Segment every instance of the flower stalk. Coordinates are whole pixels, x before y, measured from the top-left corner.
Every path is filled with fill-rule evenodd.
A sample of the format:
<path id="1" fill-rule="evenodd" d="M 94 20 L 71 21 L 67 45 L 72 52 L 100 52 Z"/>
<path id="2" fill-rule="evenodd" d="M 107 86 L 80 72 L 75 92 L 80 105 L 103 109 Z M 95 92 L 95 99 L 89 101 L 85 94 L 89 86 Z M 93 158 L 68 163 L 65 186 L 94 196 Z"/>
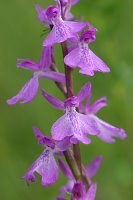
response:
<path id="1" fill-rule="evenodd" d="M 72 172 L 75 179 L 75 180 L 79 180 L 81 177 L 81 175 L 77 165 L 73 156 L 70 150 L 66 150 L 68 151 L 64 151 L 64 155 L 67 162 Z"/>

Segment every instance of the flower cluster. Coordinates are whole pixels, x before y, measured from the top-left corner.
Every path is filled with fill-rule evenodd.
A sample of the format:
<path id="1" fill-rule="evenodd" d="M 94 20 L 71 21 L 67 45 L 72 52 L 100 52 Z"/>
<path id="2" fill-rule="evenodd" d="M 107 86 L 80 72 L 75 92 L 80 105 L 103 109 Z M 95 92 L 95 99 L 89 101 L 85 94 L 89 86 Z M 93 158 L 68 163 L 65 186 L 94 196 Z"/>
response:
<path id="1" fill-rule="evenodd" d="M 97 56 L 93 53 L 89 47 L 89 44 L 94 42 L 97 36 L 95 36 L 97 29 L 95 28 L 87 22 L 77 22 L 71 12 L 71 7 L 78 3 L 78 0 L 55 0 L 55 5 L 49 5 L 46 9 L 42 9 L 40 5 L 36 5 L 37 15 L 38 21 L 44 24 L 45 28 L 50 31 L 42 43 L 43 48 L 38 62 L 26 59 L 17 59 L 17 67 L 23 68 L 33 72 L 32 78 L 28 81 L 16 95 L 6 101 L 9 105 L 13 105 L 17 103 L 24 104 L 32 100 L 35 96 L 38 90 L 40 78 L 45 78 L 54 81 L 65 97 L 64 102 L 50 95 L 44 89 L 40 91 L 46 101 L 56 108 L 63 111 L 63 115 L 53 123 L 50 132 L 52 136 L 44 136 L 37 127 L 33 126 L 32 128 L 39 145 L 45 148 L 42 153 L 33 163 L 23 177 L 28 184 L 35 181 L 35 171 L 41 176 L 41 182 L 42 186 L 48 186 L 53 184 L 57 181 L 59 168 L 61 170 L 68 180 L 66 185 L 60 188 L 60 193 L 56 200 L 65 200 L 65 195 L 69 194 L 71 200 L 94 200 L 96 193 L 96 182 L 93 183 L 91 179 L 96 173 L 102 161 L 102 157 L 98 156 L 85 168 L 81 161 L 79 144 L 80 142 L 87 145 L 91 143 L 90 135 L 108 143 L 115 143 L 115 138 L 126 139 L 126 133 L 122 128 L 117 128 L 98 118 L 96 114 L 99 110 L 107 105 L 105 96 L 90 104 L 91 92 L 91 83 L 89 82 L 85 84 L 75 96 L 73 91 L 72 76 L 72 69 L 78 67 L 80 68 L 79 73 L 89 76 L 93 76 L 95 72 L 110 72 L 109 67 Z M 55 67 L 54 54 L 53 48 L 55 44 L 59 44 L 62 48 L 64 63 L 65 74 L 59 72 L 57 67 Z M 68 165 L 62 161 L 63 157 L 65 158 Z M 59 155 L 60 159 L 56 160 L 55 155 Z"/>

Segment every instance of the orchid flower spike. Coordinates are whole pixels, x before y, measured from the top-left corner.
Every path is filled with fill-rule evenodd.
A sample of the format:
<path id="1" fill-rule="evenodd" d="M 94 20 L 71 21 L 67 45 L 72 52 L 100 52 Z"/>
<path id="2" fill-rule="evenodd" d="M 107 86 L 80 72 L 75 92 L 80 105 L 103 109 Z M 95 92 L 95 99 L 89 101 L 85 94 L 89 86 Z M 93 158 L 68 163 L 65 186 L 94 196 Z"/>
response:
<path id="1" fill-rule="evenodd" d="M 43 46 L 51 46 L 55 44 L 56 43 L 61 43 L 65 41 L 70 38 L 74 38 L 77 37 L 77 32 L 78 32 L 82 31 L 84 27 L 85 27 L 87 23 L 85 22 L 76 22 L 64 21 L 61 16 L 61 11 L 59 7 L 55 6 L 49 6 L 46 10 L 46 15 L 48 19 L 53 26 L 52 30 L 51 31 L 45 39 L 43 43 Z"/>
<path id="2" fill-rule="evenodd" d="M 95 71 L 106 72 L 110 72 L 110 70 L 104 62 L 99 58 L 88 48 L 88 44 L 89 44 L 95 41 L 96 37 L 95 36 L 96 28 L 93 28 L 91 25 L 89 29 L 89 30 L 84 31 L 79 38 L 78 47 L 77 47 L 70 52 L 65 56 L 64 60 L 65 64 L 73 68 L 80 67 L 80 71 L 79 72 L 86 75 L 93 76 Z"/>
<path id="3" fill-rule="evenodd" d="M 39 129 L 35 127 L 33 127 L 33 131 L 38 141 L 38 144 L 44 147 L 45 147 L 45 149 L 41 155 L 37 158 L 27 171 L 22 178 L 25 179 L 28 184 L 30 183 L 28 182 L 35 182 L 35 177 L 34 173 L 37 172 L 42 178 L 42 182 L 41 180 L 42 186 L 48 186 L 53 184 L 57 181 L 58 177 L 58 167 L 56 161 L 53 155 L 64 151 L 69 147 L 70 143 L 67 137 L 64 141 L 59 142 L 55 142 L 54 140 L 47 136 L 43 136 Z"/>
<path id="4" fill-rule="evenodd" d="M 64 139 L 66 137 L 70 137 L 70 142 L 73 144 L 78 143 L 76 142 L 80 141 L 85 144 L 89 144 L 91 141 L 90 139 L 85 136 L 88 134 L 93 135 L 97 135 L 98 133 L 97 129 L 96 128 L 95 123 L 92 119 L 90 120 L 86 115 L 78 113 L 76 110 L 77 107 L 78 109 L 79 104 L 86 96 L 87 92 L 89 89 L 89 85 L 87 84 L 85 84 L 81 89 L 77 96 L 73 96 L 68 98 L 63 102 L 56 98 L 47 94 L 44 90 L 42 90 L 42 94 L 45 99 L 51 104 L 58 109 L 62 110 L 66 113 L 54 123 L 51 129 L 52 137 L 54 139 L 60 141 Z"/>
<path id="5" fill-rule="evenodd" d="M 91 92 L 91 83 L 88 91 L 88 95 L 86 99 L 86 104 L 85 106 L 81 103 L 79 107 L 80 112 L 84 113 L 87 117 L 88 115 L 88 119 L 96 121 L 95 122 L 96 126 L 99 131 L 99 135 L 98 133 L 97 137 L 105 142 L 110 143 L 114 143 L 115 141 L 116 140 L 112 137 L 116 137 L 122 139 L 122 140 L 126 138 L 126 134 L 124 130 L 121 128 L 117 128 L 100 119 L 95 115 L 99 110 L 107 105 L 106 99 L 107 98 L 103 97 L 95 101 L 92 105 L 90 104 Z"/>
<path id="6" fill-rule="evenodd" d="M 35 96 L 38 90 L 39 82 L 38 83 L 39 78 L 44 78 L 58 82 L 62 82 L 61 83 L 65 82 L 65 78 L 64 74 L 57 72 L 56 72 L 49 70 L 50 65 L 51 67 L 52 62 L 51 58 L 52 54 L 52 48 L 50 47 L 43 47 L 43 48 L 40 59 L 38 63 L 35 63 L 34 61 L 23 59 L 17 59 L 17 67 L 22 68 L 33 71 L 33 75 L 31 79 L 26 83 L 18 93 L 18 94 L 11 98 L 7 100 L 7 102 L 9 105 L 13 105 L 17 103 L 18 101 L 20 104 L 24 104 L 27 103 L 32 100 Z"/>

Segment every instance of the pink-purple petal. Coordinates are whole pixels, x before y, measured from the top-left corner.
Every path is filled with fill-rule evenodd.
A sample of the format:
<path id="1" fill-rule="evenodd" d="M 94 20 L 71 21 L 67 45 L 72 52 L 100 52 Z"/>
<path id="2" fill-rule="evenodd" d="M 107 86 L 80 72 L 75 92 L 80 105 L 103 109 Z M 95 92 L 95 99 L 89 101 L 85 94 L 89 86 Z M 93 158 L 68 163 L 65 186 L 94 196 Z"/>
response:
<path id="1" fill-rule="evenodd" d="M 45 150 L 31 166 L 28 170 L 23 177 L 23 179 L 24 179 L 28 182 L 33 181 L 31 182 L 35 181 L 35 177 L 34 173 L 37 172 L 42 178 L 42 185 L 44 186 L 48 186 L 53 184 L 57 181 L 58 177 L 58 167 L 51 151 L 49 150 Z"/>
<path id="2" fill-rule="evenodd" d="M 77 96 L 79 100 L 79 102 L 80 102 L 86 98 L 86 97 L 89 98 L 91 89 L 91 83 L 89 82 L 85 84 L 80 90 Z"/>
<path id="3" fill-rule="evenodd" d="M 39 140 L 40 142 L 42 140 L 44 136 L 41 132 L 36 126 L 32 126 L 32 129 L 35 136 L 39 143 L 40 144 Z"/>
<path id="4" fill-rule="evenodd" d="M 41 73 L 41 77 L 44 78 L 55 81 L 56 82 L 65 83 L 65 75 L 61 73 L 52 71 L 47 71 L 49 70 L 45 71 L 42 71 Z"/>
<path id="5" fill-rule="evenodd" d="M 65 11 L 65 15 L 64 19 L 70 21 L 73 19 L 74 19 L 74 17 L 70 11 L 66 12 Z"/>
<path id="6" fill-rule="evenodd" d="M 38 14 L 37 17 L 39 22 L 40 20 L 40 22 L 49 24 L 50 23 L 46 15 L 46 11 L 41 8 L 39 4 L 36 4 L 35 8 L 36 8 Z"/>
<path id="7" fill-rule="evenodd" d="M 95 114 L 96 113 L 102 108 L 106 106 L 107 106 L 107 101 L 106 97 L 103 97 L 97 100 L 91 105 L 90 106 L 86 105 L 86 114 L 87 112 L 90 113 L 94 113 Z"/>
<path id="8" fill-rule="evenodd" d="M 66 21 L 64 22 L 66 26 L 70 27 L 71 31 L 71 32 L 76 33 L 77 33 L 83 30 L 86 26 L 87 25 L 86 22 L 76 22 Z"/>
<path id="9" fill-rule="evenodd" d="M 84 200 L 95 200 L 96 192 L 97 187 L 96 183 L 93 183 L 90 187 L 87 192 L 86 197 Z"/>
<path id="10" fill-rule="evenodd" d="M 97 117 L 93 115 L 88 116 L 93 119 L 97 124 L 97 126 L 100 132 L 100 133 L 96 136 L 100 139 L 108 143 L 114 143 L 115 141 L 114 137 L 122 139 L 122 140 L 126 138 L 127 135 L 126 135 L 125 131 L 121 128 L 117 128 L 105 122 Z"/>
<path id="11" fill-rule="evenodd" d="M 89 52 L 90 58 L 92 61 L 93 70 L 95 71 L 106 72 L 110 72 L 110 70 L 106 64 L 97 56 L 89 49 Z"/>
<path id="12" fill-rule="evenodd" d="M 66 137 L 74 135 L 73 134 L 72 128 L 71 126 L 71 122 L 70 124 L 67 118 L 67 114 L 65 114 L 57 120 L 52 126 L 51 130 L 52 138 L 58 141 L 62 140 Z"/>
<path id="13" fill-rule="evenodd" d="M 87 136 L 83 133 L 79 134 L 77 134 L 73 135 L 70 139 L 70 142 L 73 144 L 75 144 L 79 141 L 83 143 L 84 144 L 90 144 L 91 143 L 91 139 L 86 137 Z"/>
<path id="14" fill-rule="evenodd" d="M 81 52 L 80 48 L 76 48 L 74 49 L 70 52 L 70 53 L 65 56 L 64 60 L 65 64 L 69 66 L 70 67 L 74 68 L 78 67 L 81 59 Z"/>
<path id="15" fill-rule="evenodd" d="M 45 156 L 43 160 L 42 159 L 42 164 L 40 164 L 40 165 L 36 171 L 42 176 L 42 182 L 41 180 L 42 186 L 48 186 L 53 184 L 57 181 L 58 177 L 58 167 L 52 153 L 48 153 L 50 154 L 45 158 Z"/>
<path id="16" fill-rule="evenodd" d="M 102 160 L 102 156 L 97 156 L 94 160 L 93 159 L 85 169 L 86 173 L 89 178 L 92 178 L 94 175 L 95 177 L 95 175 L 97 172 L 101 164 Z"/>
<path id="17" fill-rule="evenodd" d="M 16 63 L 17 67 L 22 68 L 33 71 L 38 71 L 39 70 L 39 66 L 37 62 L 36 64 L 34 61 L 26 59 L 17 58 L 17 65 Z"/>
<path id="18" fill-rule="evenodd" d="M 12 106 L 12 105 L 16 104 L 19 100 L 19 96 L 15 96 L 7 100 L 7 104 Z"/>
<path id="19" fill-rule="evenodd" d="M 43 42 L 43 46 L 48 47 L 49 46 L 53 46 L 54 43 L 55 45 L 56 41 L 55 28 L 53 27 L 51 31 L 47 36 Z"/>
<path id="20" fill-rule="evenodd" d="M 97 125 L 95 121 L 96 120 L 91 119 L 93 118 L 87 118 L 89 117 L 83 114 L 78 113 L 80 114 L 77 116 L 79 116 L 79 120 L 81 129 L 82 130 L 84 134 L 94 135 L 98 135 L 99 133 L 99 128 L 98 130 Z"/>
<path id="21" fill-rule="evenodd" d="M 80 102 L 78 108 L 79 112 L 84 114 L 85 112 L 85 105 L 84 105 L 81 103 Z"/>
<path id="22" fill-rule="evenodd" d="M 32 100 L 35 96 L 37 92 L 38 88 L 38 78 L 37 76 L 33 76 L 33 78 L 28 81 L 22 88 L 17 95 L 8 100 L 7 99 L 7 104 L 12 105 L 16 104 L 18 101 L 20 104 L 24 104 L 27 103 Z"/>
<path id="23" fill-rule="evenodd" d="M 93 76 L 94 74 L 94 70 L 95 72 L 94 67 L 94 62 L 95 62 L 92 58 L 90 52 L 90 48 L 89 50 L 86 46 L 86 48 L 81 48 L 80 51 L 81 52 L 80 55 L 80 61 L 78 65 L 80 67 L 80 71 L 79 72 L 83 74 L 90 75 L 88 76 Z"/>
<path id="24" fill-rule="evenodd" d="M 94 75 L 94 71 L 90 68 L 85 67 L 85 63 L 83 61 L 80 63 L 80 67 L 81 67 L 79 71 L 79 73 L 90 76 L 93 76 Z"/>
<path id="25" fill-rule="evenodd" d="M 22 178 L 25 179 L 28 184 L 30 183 L 28 182 L 35 182 L 35 177 L 34 172 L 35 172 L 37 167 L 39 166 L 40 160 L 41 157 L 44 156 L 44 151 L 31 165 L 28 170 L 24 175 Z"/>
<path id="26" fill-rule="evenodd" d="M 69 38 L 70 38 L 76 37 L 75 32 L 74 33 L 72 32 L 70 27 L 66 25 L 63 21 L 57 21 L 55 25 L 54 26 L 51 31 L 45 39 L 43 43 L 43 46 L 52 46 L 56 43 L 61 43 L 65 41 Z"/>
<path id="27" fill-rule="evenodd" d="M 19 102 L 21 103 L 19 104 L 23 104 L 27 103 L 32 100 L 35 96 L 38 90 L 38 78 L 37 76 L 33 76 L 33 78 L 29 81 L 27 85 L 25 85 L 25 86 L 21 91 L 19 94 L 20 96 L 20 101 L 21 99 L 23 100 Z"/>
<path id="28" fill-rule="evenodd" d="M 41 90 L 41 92 L 44 98 L 52 105 L 56 108 L 62 110 L 64 110 L 64 102 L 63 102 L 60 100 L 50 95 L 43 90 Z"/>
<path id="29" fill-rule="evenodd" d="M 43 50 L 42 50 L 40 59 L 39 64 L 41 69 L 44 70 L 45 70 L 45 69 L 50 67 L 52 63 L 52 47 L 50 46 L 46 47 L 43 47 Z"/>

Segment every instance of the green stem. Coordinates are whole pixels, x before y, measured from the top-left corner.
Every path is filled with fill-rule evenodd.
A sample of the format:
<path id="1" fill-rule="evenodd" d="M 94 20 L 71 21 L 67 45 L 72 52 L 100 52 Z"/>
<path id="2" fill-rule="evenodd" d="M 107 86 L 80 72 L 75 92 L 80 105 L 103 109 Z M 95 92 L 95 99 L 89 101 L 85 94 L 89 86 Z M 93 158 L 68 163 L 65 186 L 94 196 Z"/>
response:
<path id="1" fill-rule="evenodd" d="M 71 150 L 66 150 L 68 151 L 64 151 L 64 155 L 67 162 L 72 172 L 74 177 L 76 180 L 80 179 L 80 172 L 76 163 L 75 164 L 75 160 L 72 155 L 70 151 Z"/>
<path id="2" fill-rule="evenodd" d="M 66 95 L 66 88 L 64 84 L 63 83 L 55 82 L 56 85 L 64 95 L 66 98 L 67 93 Z M 56 68 L 54 56 L 52 54 L 52 64 L 50 68 L 52 71 L 58 72 L 58 69 Z"/>

